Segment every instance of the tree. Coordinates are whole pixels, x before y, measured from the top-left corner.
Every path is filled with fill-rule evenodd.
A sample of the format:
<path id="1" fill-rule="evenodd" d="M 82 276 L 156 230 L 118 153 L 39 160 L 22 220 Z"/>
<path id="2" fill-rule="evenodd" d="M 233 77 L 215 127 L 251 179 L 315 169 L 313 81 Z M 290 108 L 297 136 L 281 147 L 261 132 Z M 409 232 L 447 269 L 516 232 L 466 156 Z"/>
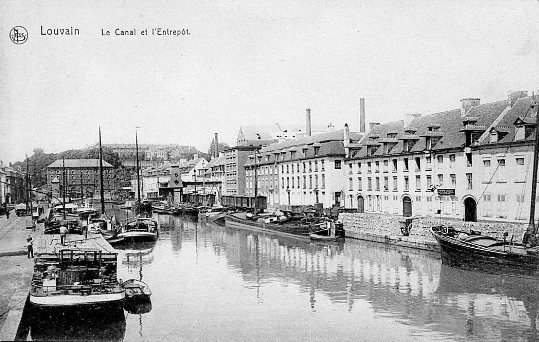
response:
<path id="1" fill-rule="evenodd" d="M 103 160 L 107 162 L 112 165 L 114 169 L 120 168 L 122 165 L 118 154 L 111 149 L 106 147 L 102 147 L 103 155 Z M 87 151 L 87 158 L 92 159 L 99 159 L 99 148 L 93 148 Z"/>

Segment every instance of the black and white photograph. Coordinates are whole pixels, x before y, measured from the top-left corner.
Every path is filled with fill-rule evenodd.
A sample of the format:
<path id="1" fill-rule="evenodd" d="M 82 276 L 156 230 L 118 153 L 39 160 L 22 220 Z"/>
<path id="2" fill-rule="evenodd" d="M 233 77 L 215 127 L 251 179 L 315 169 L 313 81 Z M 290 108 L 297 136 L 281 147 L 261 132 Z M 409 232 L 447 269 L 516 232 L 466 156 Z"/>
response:
<path id="1" fill-rule="evenodd" d="M 0 7 L 0 341 L 454 341 L 539 341 L 537 326 L 539 318 L 539 0 L 340 0 L 249 0 L 96 0 L 1 0 Z"/>

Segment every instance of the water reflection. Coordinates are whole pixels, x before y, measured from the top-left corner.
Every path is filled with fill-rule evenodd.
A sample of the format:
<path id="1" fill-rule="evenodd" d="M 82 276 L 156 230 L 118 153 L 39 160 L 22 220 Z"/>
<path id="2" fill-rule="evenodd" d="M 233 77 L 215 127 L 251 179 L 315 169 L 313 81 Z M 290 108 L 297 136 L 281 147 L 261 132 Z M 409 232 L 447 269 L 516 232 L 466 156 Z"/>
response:
<path id="1" fill-rule="evenodd" d="M 110 310 L 99 310 L 95 311 L 87 308 L 63 310 L 33 311 L 30 320 L 30 336 L 32 340 L 49 341 L 81 341 L 94 340 L 123 341 L 126 328 L 126 322 L 123 309 L 117 308 Z"/>
<path id="2" fill-rule="evenodd" d="M 500 275 L 482 274 L 450 267 L 443 265 L 440 274 L 440 284 L 436 292 L 444 302 L 449 302 L 460 309 L 465 318 L 466 334 L 471 335 L 487 335 L 493 324 L 491 320 L 495 319 L 495 323 L 500 332 L 500 336 L 492 336 L 503 340 L 509 340 L 519 335 L 526 336 L 529 341 L 537 341 L 537 330 L 536 325 L 539 306 L 539 280 L 526 278 L 510 277 Z"/>
<path id="3" fill-rule="evenodd" d="M 158 242 L 119 246 L 119 276 L 124 279 L 134 278 L 144 280 L 152 290 L 152 300 L 137 306 L 126 306 L 125 340 L 289 340 L 365 340 L 369 341 L 446 340 L 462 341 L 509 340 L 537 340 L 536 323 L 539 305 L 539 284 L 533 281 L 492 276 L 442 266 L 437 253 L 430 253 L 347 239 L 344 244 L 307 243 L 293 239 L 217 226 L 209 222 L 200 223 L 180 217 L 162 215 L 157 217 L 161 231 Z M 115 327 L 101 326 L 115 338 Z"/>

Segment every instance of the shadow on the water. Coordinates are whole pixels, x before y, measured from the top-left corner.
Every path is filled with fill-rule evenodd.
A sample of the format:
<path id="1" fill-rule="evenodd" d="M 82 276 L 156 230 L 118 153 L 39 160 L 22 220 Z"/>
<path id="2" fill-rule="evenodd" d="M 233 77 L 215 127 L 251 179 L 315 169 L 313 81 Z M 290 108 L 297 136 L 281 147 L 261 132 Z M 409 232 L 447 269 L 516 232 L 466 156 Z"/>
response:
<path id="1" fill-rule="evenodd" d="M 128 313 L 133 314 L 145 314 L 151 312 L 152 308 L 151 298 L 143 298 L 145 299 L 126 300 L 124 304 L 124 308 Z"/>
<path id="2" fill-rule="evenodd" d="M 124 312 L 120 306 L 117 306 L 112 309 L 102 310 L 104 309 L 95 310 L 84 307 L 68 309 L 54 310 L 32 310 L 30 317 L 30 336 L 32 340 L 57 341 L 82 341 L 95 340 L 120 341 L 124 339 L 126 327 L 126 322 Z"/>

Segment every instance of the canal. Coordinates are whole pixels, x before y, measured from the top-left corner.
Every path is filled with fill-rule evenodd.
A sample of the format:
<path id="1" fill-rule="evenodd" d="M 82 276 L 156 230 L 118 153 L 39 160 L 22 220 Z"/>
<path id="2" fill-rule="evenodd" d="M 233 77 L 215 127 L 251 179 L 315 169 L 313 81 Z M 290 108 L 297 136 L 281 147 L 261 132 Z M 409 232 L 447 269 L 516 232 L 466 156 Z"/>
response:
<path id="1" fill-rule="evenodd" d="M 110 317 L 97 319 L 90 315 L 77 320 L 67 317 L 63 324 L 52 324 L 32 319 L 27 339 L 66 340 L 80 339 L 137 341 L 178 340 L 269 340 L 332 341 L 351 340 L 374 341 L 487 341 L 515 340 L 534 341 L 537 337 L 535 325 L 539 306 L 538 282 L 468 272 L 442 266 L 437 254 L 348 239 L 344 244 L 307 243 L 292 239 L 227 228 L 186 218 L 155 214 L 159 222 L 160 232 L 159 240 L 153 244 L 124 245 L 119 251 L 119 277 L 123 279 L 142 279 L 152 290 L 151 302 Z"/>

